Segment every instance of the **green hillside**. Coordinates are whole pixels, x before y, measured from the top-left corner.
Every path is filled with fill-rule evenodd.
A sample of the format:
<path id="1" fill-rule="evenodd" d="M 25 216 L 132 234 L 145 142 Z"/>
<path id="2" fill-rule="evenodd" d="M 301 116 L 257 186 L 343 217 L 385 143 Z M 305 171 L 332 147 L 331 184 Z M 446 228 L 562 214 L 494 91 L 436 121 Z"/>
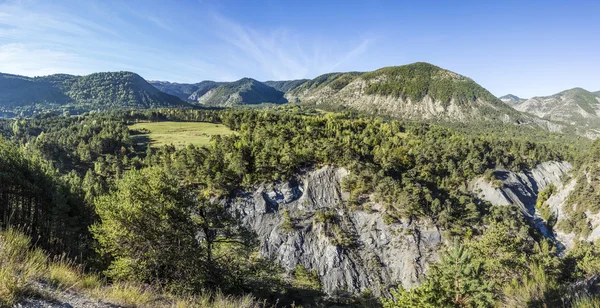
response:
<path id="1" fill-rule="evenodd" d="M 427 63 L 420 62 L 409 65 L 383 68 L 360 76 L 369 83 L 366 92 L 368 94 L 387 95 L 418 101 L 422 99 L 427 95 L 444 103 L 449 103 L 451 99 L 456 101 L 460 104 L 467 104 L 479 99 L 491 102 L 495 104 L 502 104 L 496 97 L 472 80 L 468 78 Z"/>
<path id="2" fill-rule="evenodd" d="M 310 80 L 308 79 L 299 79 L 297 80 L 275 81 L 268 81 L 264 82 L 265 84 L 274 88 L 284 93 L 294 89 L 306 82 Z"/>
<path id="3" fill-rule="evenodd" d="M 43 104 L 56 104 L 61 105 L 69 102 L 70 98 L 57 88 L 51 83 L 41 79 L 35 79 L 21 76 L 5 74 L 0 74 L 0 107 L 7 108 L 26 105 Z"/>
<path id="4" fill-rule="evenodd" d="M 523 116 L 497 98 L 484 88 L 469 78 L 463 76 L 428 63 L 419 62 L 407 65 L 387 67 L 371 72 L 330 73 L 319 76 L 285 93 L 287 99 L 310 104 L 316 104 L 334 109 L 347 108 L 369 113 L 403 118 L 420 119 L 438 119 L 449 121 L 463 122 L 469 119 L 481 119 L 494 120 L 521 119 Z"/>
<path id="5" fill-rule="evenodd" d="M 125 107 L 134 108 L 147 108 L 177 106 L 183 106 L 186 104 L 176 97 L 162 92 L 154 87 L 137 74 L 129 72 L 109 72 L 107 73 L 97 73 L 77 78 L 71 85 L 66 93 L 70 97 L 78 104 L 88 105 L 95 108 L 121 108 Z"/>
<path id="6" fill-rule="evenodd" d="M 22 76 L 0 74 L 0 112 L 27 115 L 42 111 L 55 110 L 69 110 L 79 112 L 95 109 L 136 108 L 174 107 L 188 106 L 178 97 L 161 92 L 138 75 L 130 72 L 109 72 L 105 73 L 96 73 L 85 76 L 77 76 L 61 74 L 33 78 Z"/>
<path id="7" fill-rule="evenodd" d="M 595 110 L 600 103 L 599 96 L 595 93 L 593 93 L 581 88 L 572 88 L 574 89 L 567 90 L 553 96 L 568 96 L 574 101 L 576 105 L 580 107 L 588 113 L 595 114 Z"/>
<path id="8" fill-rule="evenodd" d="M 163 81 L 150 81 L 149 83 L 155 87 L 159 90 L 165 93 L 176 96 L 184 101 L 192 102 L 197 100 L 197 98 L 203 95 L 210 90 L 217 87 L 222 83 L 211 81 L 204 81 L 197 83 L 192 84 L 180 83 L 174 83 Z"/>
<path id="9" fill-rule="evenodd" d="M 285 103 L 286 101 L 283 96 L 283 92 L 277 90 L 263 83 L 250 78 L 244 78 L 237 81 L 223 84 L 207 92 L 202 96 L 198 98 L 198 102 L 207 106 L 217 106 L 224 107 L 244 105 L 251 105 L 265 103 Z"/>
<path id="10" fill-rule="evenodd" d="M 197 84 L 197 89 L 189 96 L 189 100 L 193 101 L 197 101 L 201 97 L 209 91 L 222 85 L 226 83 L 221 82 L 207 81 L 203 81 Z"/>
<path id="11" fill-rule="evenodd" d="M 149 83 L 159 90 L 163 92 L 171 95 L 176 96 L 182 100 L 187 101 L 192 93 L 198 89 L 197 84 L 174 83 L 165 81 L 149 81 Z"/>

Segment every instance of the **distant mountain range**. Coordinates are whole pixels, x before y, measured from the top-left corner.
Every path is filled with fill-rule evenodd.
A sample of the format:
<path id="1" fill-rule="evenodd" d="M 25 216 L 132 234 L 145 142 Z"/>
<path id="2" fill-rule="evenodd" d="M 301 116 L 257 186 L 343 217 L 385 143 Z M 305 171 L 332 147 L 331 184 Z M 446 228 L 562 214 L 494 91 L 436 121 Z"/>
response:
<path id="1" fill-rule="evenodd" d="M 349 108 L 373 114 L 415 119 L 436 119 L 456 121 L 491 119 L 509 121 L 521 118 L 520 114 L 505 104 L 471 79 L 427 63 L 416 63 L 408 65 L 384 68 L 373 72 L 364 72 L 332 73 L 319 76 L 311 80 L 306 79 L 285 81 L 271 81 L 261 82 L 248 78 L 226 83 L 207 82 L 201 91 L 197 90 L 202 83 L 194 84 L 179 84 L 155 81 L 150 82 L 162 91 L 175 95 L 189 102 L 196 102 L 204 106 L 223 107 L 257 104 L 266 102 L 273 103 L 297 102 L 335 108 Z"/>
<path id="2" fill-rule="evenodd" d="M 587 127 L 591 126 L 600 127 L 600 92 L 591 92 L 581 88 L 574 88 L 550 96 L 538 97 L 534 97 L 519 103 L 513 107 L 517 110 L 529 113 L 545 119 L 563 122 L 575 125 Z"/>
<path id="3" fill-rule="evenodd" d="M 102 110 L 118 108 L 144 108 L 189 106 L 189 104 L 174 96 L 161 92 L 137 74 L 129 72 L 110 72 L 108 73 L 96 73 L 85 76 L 77 76 L 61 74 L 33 78 L 15 75 L 0 74 L 0 112 L 6 114 L 33 113 L 40 110 L 56 109 L 61 110 L 91 110 L 98 109 Z"/>
<path id="4" fill-rule="evenodd" d="M 508 123 L 541 122 L 539 118 L 584 126 L 600 126 L 600 118 L 597 113 L 600 108 L 600 92 L 590 92 L 579 88 L 568 90 L 552 96 L 524 99 L 510 94 L 497 98 L 471 79 L 428 63 L 420 62 L 402 66 L 387 67 L 371 72 L 327 73 L 312 79 L 261 82 L 251 78 L 245 78 L 232 82 L 204 81 L 192 84 L 157 81 L 148 82 L 138 75 L 130 72 L 112 72 L 78 76 L 59 74 L 34 78 L 0 73 L 0 116 L 29 115 L 44 110 L 54 110 L 76 112 L 122 108 L 188 107 L 194 106 L 221 107 L 231 107 L 266 103 L 279 104 L 290 102 L 306 104 L 328 109 L 351 109 L 370 114 L 401 118 L 466 122 L 488 120 Z"/>

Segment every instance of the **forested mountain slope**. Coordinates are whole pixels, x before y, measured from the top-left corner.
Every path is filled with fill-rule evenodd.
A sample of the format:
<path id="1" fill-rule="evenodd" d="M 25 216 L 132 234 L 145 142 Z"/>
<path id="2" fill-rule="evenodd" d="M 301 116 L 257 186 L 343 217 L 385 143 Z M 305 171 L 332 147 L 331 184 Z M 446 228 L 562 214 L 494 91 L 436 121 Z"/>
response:
<path id="1" fill-rule="evenodd" d="M 55 105 L 62 105 L 67 103 L 71 99 L 60 89 L 55 87 L 53 83 L 43 80 L 30 78 L 16 75 L 0 74 L 0 107 L 7 108 L 16 107 L 26 105 L 44 104 Z"/>
<path id="2" fill-rule="evenodd" d="M 85 76 L 76 76 L 60 74 L 33 78 L 2 74 L 0 78 L 0 88 L 2 92 L 0 96 L 0 108 L 5 112 L 32 114 L 37 111 L 52 110 L 70 110 L 78 112 L 96 109 L 135 108 L 177 107 L 186 106 L 185 102 L 174 96 L 161 92 L 147 82 L 137 74 L 129 72 L 110 72 L 106 73 L 96 73 Z"/>
<path id="3" fill-rule="evenodd" d="M 372 72 L 362 73 L 354 72 L 325 74 L 303 84 L 286 93 L 287 100 L 319 105 L 348 108 L 369 113 L 412 119 L 435 119 L 462 122 L 473 120 L 489 120 L 509 122 L 523 118 L 519 113 L 502 102 L 472 80 L 468 78 L 427 63 L 416 63 L 402 66 L 383 68 Z"/>
<path id="4" fill-rule="evenodd" d="M 222 84 L 215 88 L 210 89 L 203 94 L 195 93 L 194 98 L 201 104 L 206 106 L 227 107 L 245 105 L 251 105 L 265 103 L 273 103 L 277 104 L 287 102 L 283 96 L 283 92 L 256 80 L 249 78 L 244 78 L 234 82 Z"/>
<path id="5" fill-rule="evenodd" d="M 211 81 L 204 81 L 197 83 L 193 84 L 177 83 L 173 83 L 166 81 L 150 81 L 149 83 L 161 91 L 178 97 L 184 101 L 193 102 L 210 90 L 217 87 L 223 83 Z"/>
<path id="6" fill-rule="evenodd" d="M 308 79 L 300 79 L 296 80 L 276 81 L 268 81 L 264 82 L 265 84 L 274 88 L 277 90 L 285 93 L 292 90 L 306 82 L 310 80 Z"/>

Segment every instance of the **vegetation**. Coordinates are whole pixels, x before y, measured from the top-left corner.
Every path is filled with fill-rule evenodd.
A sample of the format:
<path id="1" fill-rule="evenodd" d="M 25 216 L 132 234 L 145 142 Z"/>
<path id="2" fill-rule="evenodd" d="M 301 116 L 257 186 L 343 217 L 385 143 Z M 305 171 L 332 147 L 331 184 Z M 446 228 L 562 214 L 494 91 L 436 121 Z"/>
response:
<path id="1" fill-rule="evenodd" d="M 294 89 L 306 82 L 310 80 L 306 79 L 299 79 L 299 80 L 277 81 L 269 81 L 263 82 L 267 85 L 272 87 L 277 90 L 282 92 L 285 93 Z"/>
<path id="2" fill-rule="evenodd" d="M 185 147 L 189 145 L 200 146 L 204 146 L 208 145 L 212 137 L 216 135 L 228 135 L 234 133 L 229 128 L 221 124 L 197 122 L 167 122 L 157 122 L 139 123 L 129 126 L 130 133 L 133 135 L 135 141 L 140 142 L 150 142 L 151 147 L 161 147 L 165 145 L 171 144 L 178 148 Z"/>
<path id="3" fill-rule="evenodd" d="M 45 282 L 55 286 L 59 291 L 75 290 L 108 303 L 130 307 L 145 307 L 149 306 L 158 307 L 249 307 L 264 307 L 259 302 L 250 296 L 234 297 L 224 295 L 220 292 L 213 293 L 207 292 L 201 297 L 179 296 L 168 293 L 163 290 L 149 288 L 140 284 L 128 283 L 120 283 L 106 284 L 97 274 L 86 274 L 81 267 L 65 259 L 55 260 L 50 259 L 40 248 L 31 248 L 31 242 L 29 238 L 14 229 L 0 231 L 0 307 L 11 307 L 18 302 L 22 296 L 34 294 L 39 297 L 46 296 L 38 292 L 33 285 L 37 282 Z"/>
<path id="4" fill-rule="evenodd" d="M 282 92 L 275 89 L 261 82 L 248 78 L 244 78 L 234 82 L 222 84 L 208 92 L 202 97 L 198 96 L 197 98 L 200 103 L 207 106 L 215 106 L 224 107 L 240 105 L 249 105 L 265 103 L 273 103 L 277 104 L 286 102 Z"/>
<path id="5" fill-rule="evenodd" d="M 599 248 L 594 245 L 588 244 L 575 250 L 572 255 L 561 259 L 547 240 L 535 240 L 536 236 L 531 236 L 531 230 L 522 217 L 518 217 L 518 208 L 494 208 L 489 217 L 489 227 L 480 237 L 466 240 L 462 243 L 456 243 L 441 259 L 439 263 L 433 265 L 422 285 L 409 291 L 400 287 L 396 290 L 392 290 L 390 297 L 382 299 L 384 307 L 492 307 L 572 307 L 592 303 L 595 299 L 580 297 L 577 292 L 584 292 L 571 288 L 571 283 L 584 277 L 581 272 L 572 271 L 572 266 L 581 262 L 583 256 Z M 595 268 L 595 264 L 588 268 Z"/>
<path id="6" fill-rule="evenodd" d="M 556 217 L 549 207 L 549 206 L 546 202 L 557 190 L 556 186 L 550 182 L 543 190 L 539 192 L 538 197 L 536 203 L 536 208 L 539 212 L 541 217 L 545 220 L 550 228 L 552 228 L 556 222 Z"/>
<path id="7" fill-rule="evenodd" d="M 503 104 L 489 92 L 477 84 L 472 80 L 430 64 L 420 62 L 404 66 L 388 67 L 367 73 L 361 76 L 364 80 L 371 81 L 383 78 L 383 81 L 371 82 L 366 89 L 367 94 L 389 95 L 413 101 L 420 101 L 427 95 L 446 104 L 453 100 L 460 104 L 468 104 L 473 102 L 478 99 L 499 105 Z"/>
<path id="8" fill-rule="evenodd" d="M 585 239 L 591 231 L 591 224 L 588 218 L 589 214 L 597 214 L 600 210 L 600 194 L 599 190 L 600 178 L 600 166 L 598 163 L 600 160 L 600 143 L 597 139 L 592 145 L 590 151 L 581 156 L 577 163 L 580 166 L 575 174 L 574 179 L 576 181 L 574 189 L 568 196 L 563 209 L 567 216 L 556 225 L 558 229 L 567 233 L 574 232 L 576 236 Z"/>
<path id="9" fill-rule="evenodd" d="M 474 197 L 466 187 L 472 178 L 489 175 L 492 169 L 524 170 L 547 160 L 568 160 L 584 166 L 587 162 L 577 153 L 587 149 L 588 143 L 565 143 L 563 137 L 518 128 L 482 129 L 477 133 L 439 125 L 369 118 L 352 113 L 324 113 L 297 105 L 256 110 L 239 109 L 217 110 L 164 109 L 116 111 L 73 116 L 41 115 L 28 119 L 0 121 L 0 211 L 3 229 L 18 226 L 52 257 L 40 271 L 16 268 L 4 276 L 25 279 L 4 293 L 13 302 L 26 293 L 32 280 L 43 279 L 57 288 L 73 287 L 132 305 L 192 304 L 215 295 L 217 301 L 230 295 L 251 294 L 270 303 L 312 305 L 320 295 L 319 274 L 302 266 L 287 275 L 277 264 L 258 255 L 256 235 L 225 207 L 226 199 L 259 183 L 291 179 L 300 171 L 325 165 L 343 166 L 350 171 L 341 186 L 351 197 L 344 210 L 371 210 L 372 200 L 381 204 L 388 224 L 404 221 L 433 223 L 448 238 L 457 238 L 457 243 L 430 270 L 420 286 L 407 291 L 400 287 L 382 300 L 385 306 L 491 306 L 499 304 L 544 303 L 573 299 L 567 286 L 596 272 L 596 247 L 584 244 L 562 260 L 552 243 L 542 237 L 514 207 L 495 207 Z M 149 147 L 136 141 L 135 133 L 165 125 L 219 129 L 204 145 Z M 357 242 L 354 234 L 347 229 L 345 216 L 324 208 L 313 216 L 313 228 L 320 228 L 341 253 L 351 253 Z M 294 218 L 282 208 L 282 228 L 294 232 Z M 514 293 L 517 285 L 527 286 L 527 295 Z M 540 201 L 553 193 L 551 187 L 540 194 Z M 225 127 L 236 133 L 220 134 Z M 251 298 L 241 299 L 251 305 L 256 303 Z M 14 263 L 28 264 L 27 258 Z M 30 250 L 30 241 L 22 245 Z M 544 277 L 537 269 L 544 268 Z"/>
<path id="10" fill-rule="evenodd" d="M 76 114 L 91 110 L 104 110 L 116 108 L 145 108 L 168 107 L 179 107 L 188 105 L 177 97 L 161 92 L 151 85 L 138 75 L 130 72 L 110 72 L 108 73 L 97 73 L 85 76 L 75 76 L 60 74 L 33 78 L 12 75 L 0 74 L 0 107 L 0 111 L 10 115 L 30 116 L 36 113 L 50 110 L 55 111 L 61 111 Z"/>

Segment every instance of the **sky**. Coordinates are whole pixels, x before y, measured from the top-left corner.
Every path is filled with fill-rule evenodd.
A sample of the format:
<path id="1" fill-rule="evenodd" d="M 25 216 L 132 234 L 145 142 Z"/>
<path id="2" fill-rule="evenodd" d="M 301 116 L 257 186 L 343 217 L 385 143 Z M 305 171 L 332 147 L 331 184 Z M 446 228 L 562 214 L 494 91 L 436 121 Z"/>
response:
<path id="1" fill-rule="evenodd" d="M 327 72 L 364 71 L 416 62 L 428 62 L 471 78 L 497 96 L 511 93 L 524 98 L 554 94 L 577 86 L 596 92 L 600 89 L 600 1 L 511 1 L 439 1 L 319 0 L 290 1 L 286 0 L 241 1 L 223 0 L 152 1 L 70 0 L 0 0 L 0 72 L 32 76 L 62 73 L 81 75 L 103 71 L 133 71 L 147 79 L 191 83 L 204 80 L 231 81 L 246 77 L 262 80 L 283 80 L 315 77 Z"/>

